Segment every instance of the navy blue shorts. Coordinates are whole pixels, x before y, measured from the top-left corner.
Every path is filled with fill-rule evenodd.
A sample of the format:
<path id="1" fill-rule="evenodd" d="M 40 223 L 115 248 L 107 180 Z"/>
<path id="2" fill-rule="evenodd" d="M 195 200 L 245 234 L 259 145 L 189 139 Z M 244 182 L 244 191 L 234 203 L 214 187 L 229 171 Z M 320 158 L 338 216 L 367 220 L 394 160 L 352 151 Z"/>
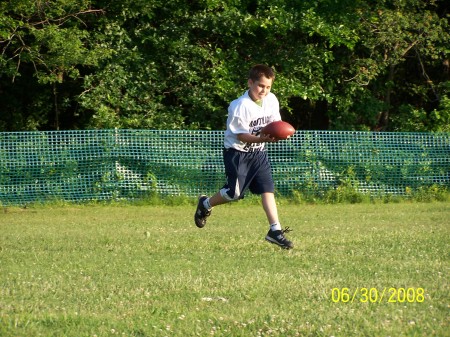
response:
<path id="1" fill-rule="evenodd" d="M 242 199 L 247 188 L 254 194 L 260 194 L 269 192 L 274 193 L 274 184 L 272 176 L 271 167 L 266 151 L 244 152 L 229 148 L 223 150 L 223 157 L 227 182 L 221 190 L 221 195 L 230 200 L 235 200 Z"/>

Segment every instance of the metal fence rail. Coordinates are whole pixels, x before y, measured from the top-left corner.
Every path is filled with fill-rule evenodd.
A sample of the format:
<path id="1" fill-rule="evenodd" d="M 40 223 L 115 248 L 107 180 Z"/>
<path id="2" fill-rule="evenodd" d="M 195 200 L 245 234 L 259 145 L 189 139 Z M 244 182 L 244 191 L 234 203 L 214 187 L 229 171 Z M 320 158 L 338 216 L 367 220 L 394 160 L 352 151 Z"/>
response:
<path id="1" fill-rule="evenodd" d="M 154 193 L 161 195 L 183 195 L 192 196 L 215 193 L 225 182 L 222 161 L 223 131 L 200 131 L 130 130 L 113 129 L 103 130 L 32 132 L 0 132 L 0 205 L 21 205 L 33 202 L 43 202 L 56 200 L 77 201 L 129 199 L 143 198 Z M 289 140 L 267 145 L 271 160 L 278 194 L 288 195 L 294 191 L 307 191 L 312 189 L 316 192 L 327 191 L 343 184 L 350 184 L 362 193 L 381 195 L 388 193 L 403 195 L 405 191 L 433 185 L 450 187 L 450 133 L 388 133 L 321 131 L 303 131 L 297 133 Z"/>

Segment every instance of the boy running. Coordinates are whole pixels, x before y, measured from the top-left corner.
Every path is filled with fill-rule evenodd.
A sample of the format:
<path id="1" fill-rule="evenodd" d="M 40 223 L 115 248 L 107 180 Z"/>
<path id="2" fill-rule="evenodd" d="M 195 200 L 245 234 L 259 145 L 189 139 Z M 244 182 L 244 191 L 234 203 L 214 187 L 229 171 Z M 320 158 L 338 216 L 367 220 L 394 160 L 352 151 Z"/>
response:
<path id="1" fill-rule="evenodd" d="M 276 74 L 270 67 L 263 65 L 256 65 L 250 70 L 248 80 L 248 90 L 240 97 L 231 103 L 228 110 L 227 128 L 225 132 L 223 156 L 226 176 L 226 183 L 213 197 L 201 196 L 194 216 L 196 226 L 200 228 L 204 227 L 213 207 L 244 198 L 244 192 L 248 189 L 254 194 L 261 195 L 263 207 L 270 227 L 265 239 L 269 242 L 287 249 L 293 248 L 292 242 L 287 239 L 284 234 L 288 229 L 282 230 L 278 217 L 278 213 L 274 193 L 274 184 L 269 160 L 265 147 L 265 142 L 276 142 L 277 140 L 268 135 L 261 134 L 261 129 L 271 122 L 281 120 L 278 100 L 274 94 L 270 92 Z"/>

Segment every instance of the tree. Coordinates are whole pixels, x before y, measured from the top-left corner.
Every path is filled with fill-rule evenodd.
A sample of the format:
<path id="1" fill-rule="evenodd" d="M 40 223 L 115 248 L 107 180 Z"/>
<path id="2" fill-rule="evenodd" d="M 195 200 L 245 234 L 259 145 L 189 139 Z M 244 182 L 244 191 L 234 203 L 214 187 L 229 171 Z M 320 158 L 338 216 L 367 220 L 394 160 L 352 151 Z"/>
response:
<path id="1" fill-rule="evenodd" d="M 411 100 L 419 100 L 430 109 L 430 102 L 438 102 L 444 92 L 439 93 L 431 78 L 431 71 L 435 72 L 434 76 L 438 83 L 449 79 L 438 75 L 435 71 L 440 68 L 439 62 L 449 58 L 448 51 L 444 50 L 449 40 L 448 25 L 446 19 L 440 19 L 436 11 L 436 1 L 409 0 L 382 3 L 370 8 L 362 6 L 360 10 L 362 23 L 362 31 L 360 35 L 365 37 L 361 44 L 362 57 L 355 59 L 354 65 L 355 78 L 360 83 L 371 87 L 371 91 L 383 101 L 383 108 L 379 112 L 377 118 L 377 130 L 389 130 L 390 115 L 397 113 L 403 104 Z M 394 93 L 397 97 L 394 103 Z"/>
<path id="2" fill-rule="evenodd" d="M 11 125 L 16 124 L 18 129 L 34 129 L 51 126 L 59 130 L 61 112 L 66 110 L 68 105 L 74 104 L 73 92 L 69 89 L 66 93 L 63 85 L 74 86 L 80 86 L 80 66 L 95 66 L 105 50 L 94 48 L 89 43 L 89 35 L 88 25 L 84 20 L 95 14 L 101 14 L 101 10 L 91 8 L 89 1 L 62 0 L 54 1 L 47 1 L 16 0 L 0 3 L 0 43 L 1 51 L 0 64 L 2 68 L 1 86 L 11 100 L 6 102 L 5 111 L 11 112 L 7 118 L 3 119 L 3 123 L 9 119 Z M 20 100 L 20 97 L 32 95 L 31 99 Z"/>
<path id="3" fill-rule="evenodd" d="M 247 70 L 254 64 L 263 63 L 273 66 L 277 74 L 273 89 L 280 100 L 283 117 L 299 129 L 368 130 L 444 130 L 448 114 L 448 96 L 449 32 L 444 2 L 436 0 L 318 1 L 279 0 L 275 3 L 253 0 L 167 0 L 81 1 L 69 0 L 47 1 L 16 0 L 0 4 L 0 91 L 7 100 L 0 109 L 0 130 L 71 128 L 98 128 L 223 129 L 229 102 L 245 91 Z"/>

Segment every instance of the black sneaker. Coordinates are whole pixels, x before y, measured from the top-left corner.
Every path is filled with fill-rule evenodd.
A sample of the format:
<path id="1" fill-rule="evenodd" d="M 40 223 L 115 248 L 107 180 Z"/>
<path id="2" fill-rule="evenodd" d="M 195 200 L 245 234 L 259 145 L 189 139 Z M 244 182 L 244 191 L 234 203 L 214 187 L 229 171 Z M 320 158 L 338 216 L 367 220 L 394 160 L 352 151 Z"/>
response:
<path id="1" fill-rule="evenodd" d="M 203 195 L 199 197 L 199 199 L 196 211 L 194 216 L 194 220 L 197 227 L 202 228 L 205 226 L 206 222 L 206 218 L 211 215 L 211 210 L 206 209 L 203 204 L 204 200 L 208 197 Z"/>
<path id="2" fill-rule="evenodd" d="M 269 230 L 265 238 L 268 242 L 275 244 L 285 249 L 289 249 L 293 248 L 293 243 L 287 239 L 284 235 L 284 233 L 287 233 L 291 231 L 287 226 L 284 230 L 280 230 L 274 231 Z"/>

